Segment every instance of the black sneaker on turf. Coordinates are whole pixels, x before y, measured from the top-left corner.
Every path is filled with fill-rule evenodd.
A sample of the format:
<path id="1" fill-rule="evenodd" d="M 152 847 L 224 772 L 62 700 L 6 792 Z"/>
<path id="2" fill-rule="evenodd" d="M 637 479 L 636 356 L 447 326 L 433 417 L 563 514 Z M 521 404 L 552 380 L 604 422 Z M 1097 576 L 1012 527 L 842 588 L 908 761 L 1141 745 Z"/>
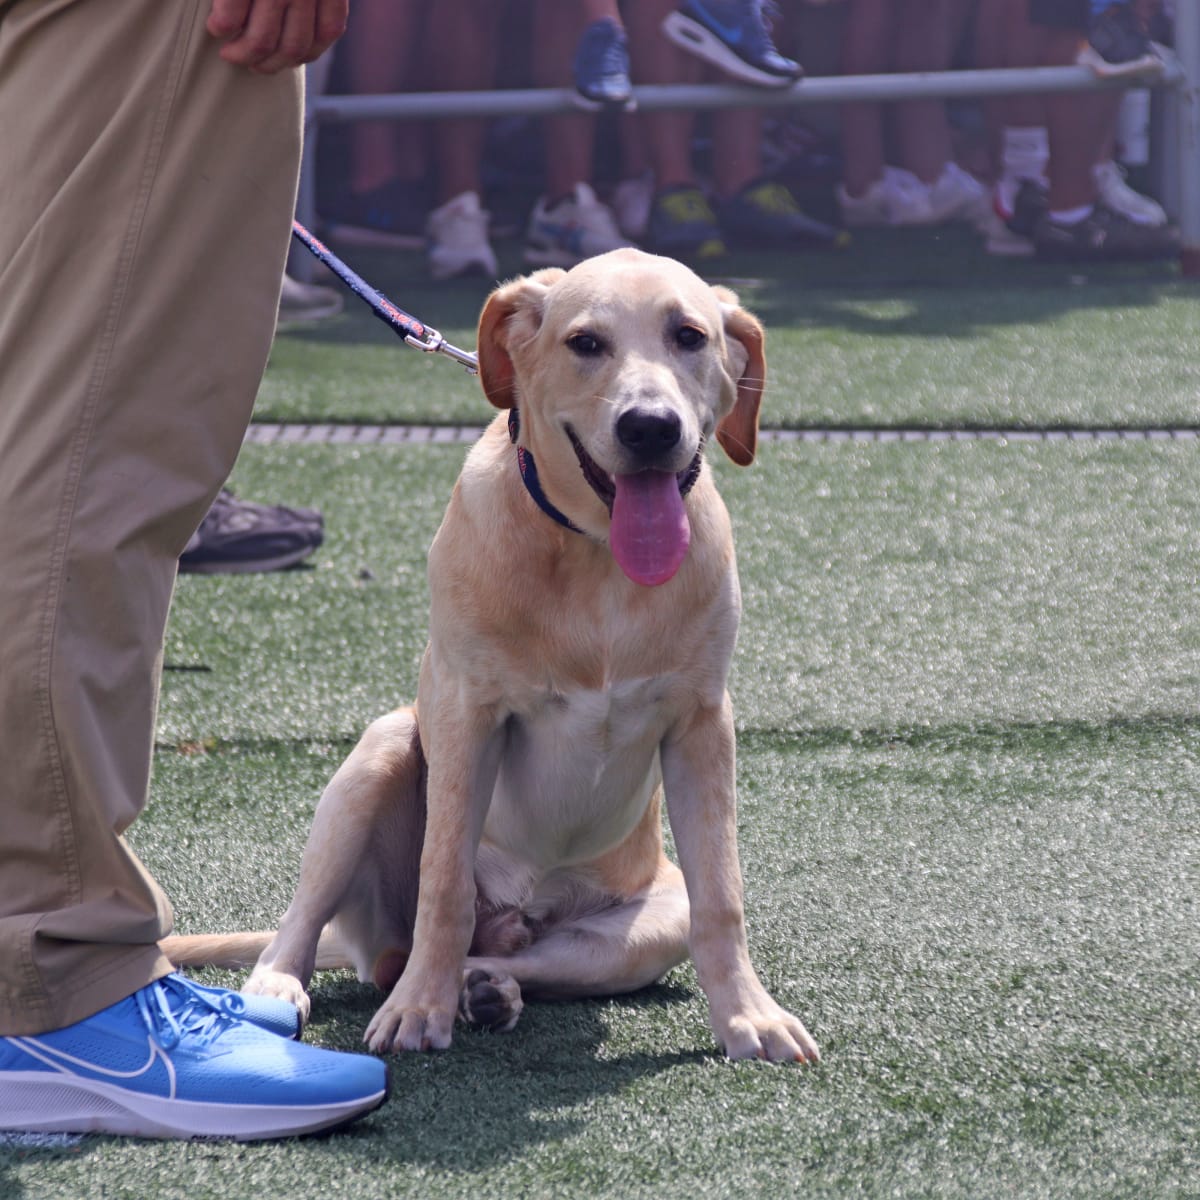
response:
<path id="1" fill-rule="evenodd" d="M 715 214 L 703 192 L 695 185 L 679 185 L 663 189 L 656 194 L 652 203 L 646 234 L 647 245 L 653 252 L 670 257 L 707 259 L 722 256 L 727 252 Z"/>
<path id="2" fill-rule="evenodd" d="M 1052 261 L 1147 261 L 1173 257 L 1179 253 L 1180 245 L 1178 230 L 1171 226 L 1153 226 L 1137 223 L 1101 205 L 1096 205 L 1092 213 L 1081 221 L 1071 224 L 1055 221 L 1048 212 L 1044 213 L 1035 226 L 1033 236 L 1036 255 L 1042 259 Z"/>
<path id="3" fill-rule="evenodd" d="M 803 74 L 800 64 L 782 55 L 773 43 L 762 0 L 685 0 L 682 4 L 665 18 L 662 28 L 665 35 L 678 46 L 717 67 L 737 80 L 767 87 L 787 87 Z"/>
<path id="4" fill-rule="evenodd" d="M 239 499 L 223 488 L 179 558 L 179 571 L 186 573 L 245 573 L 274 571 L 294 566 L 312 554 L 323 542 L 323 519 L 316 510 L 263 505 Z"/>
<path id="5" fill-rule="evenodd" d="M 630 77 L 630 64 L 627 40 L 624 30 L 610 17 L 588 24 L 580 36 L 573 62 L 573 75 L 577 94 L 575 101 L 579 106 L 592 110 L 610 108 L 630 111 L 636 107 Z"/>
<path id="6" fill-rule="evenodd" d="M 748 247 L 818 247 L 845 248 L 851 240 L 848 232 L 810 217 L 801 210 L 788 188 L 776 181 L 760 180 L 750 184 L 718 206 L 720 226 L 730 243 Z"/>
<path id="7" fill-rule="evenodd" d="M 1048 209 L 1049 195 L 1048 187 L 1040 181 L 1022 178 L 1019 183 L 1013 203 L 1012 213 L 1005 218 L 1005 224 L 1012 233 L 1025 237 L 1032 237 L 1038 222 Z"/>

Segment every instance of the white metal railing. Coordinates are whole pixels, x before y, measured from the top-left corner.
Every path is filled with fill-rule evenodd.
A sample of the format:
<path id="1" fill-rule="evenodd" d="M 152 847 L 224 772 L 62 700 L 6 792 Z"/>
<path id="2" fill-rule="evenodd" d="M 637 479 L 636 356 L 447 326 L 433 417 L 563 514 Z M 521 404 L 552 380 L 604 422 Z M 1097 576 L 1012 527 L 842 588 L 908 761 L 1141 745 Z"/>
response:
<path id="1" fill-rule="evenodd" d="M 1174 159 L 1168 175 L 1177 191 L 1170 206 L 1179 216 L 1185 275 L 1200 275 L 1200 4 L 1187 0 L 1176 7 L 1176 57 L 1162 73 L 1103 80 L 1086 67 L 1078 66 L 804 78 L 786 89 L 764 89 L 723 84 L 641 86 L 634 89 L 639 110 L 780 107 L 938 97 L 976 97 L 1036 93 L 1073 92 L 1142 86 L 1166 89 L 1172 109 L 1167 125 L 1174 133 L 1166 152 Z M 383 118 L 399 120 L 471 116 L 536 115 L 580 112 L 569 89 L 517 89 L 484 91 L 407 93 L 372 95 L 315 95 L 308 101 L 306 147 L 297 215 L 307 225 L 315 219 L 315 133 L 321 124 Z"/>

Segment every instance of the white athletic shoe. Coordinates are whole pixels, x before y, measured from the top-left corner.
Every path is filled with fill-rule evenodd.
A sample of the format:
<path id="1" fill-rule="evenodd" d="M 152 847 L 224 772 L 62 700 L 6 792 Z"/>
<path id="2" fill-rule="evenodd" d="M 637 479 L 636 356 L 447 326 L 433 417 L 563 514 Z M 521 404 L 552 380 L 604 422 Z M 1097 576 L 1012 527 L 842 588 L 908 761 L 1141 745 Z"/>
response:
<path id="1" fill-rule="evenodd" d="M 587 258 L 630 245 L 618 229 L 612 211 L 600 202 L 589 185 L 579 182 L 572 194 L 548 208 L 544 197 L 539 199 L 531 215 L 527 231 L 524 258 L 529 265 L 570 267 Z"/>
<path id="2" fill-rule="evenodd" d="M 625 236 L 632 239 L 640 239 L 646 234 L 655 194 L 655 178 L 652 171 L 645 171 L 641 175 L 621 181 L 614 190 L 612 207 L 616 216 L 618 227 Z"/>
<path id="3" fill-rule="evenodd" d="M 427 222 L 427 256 L 431 277 L 436 280 L 444 280 L 470 273 L 479 273 L 494 279 L 498 271 L 497 260 L 488 239 L 489 213 L 482 208 L 478 194 L 474 192 L 464 192 L 448 201 L 430 213 Z"/>
<path id="4" fill-rule="evenodd" d="M 1098 202 L 1136 224 L 1151 226 L 1161 226 L 1167 223 L 1167 213 L 1157 202 L 1131 188 L 1126 182 L 1124 169 L 1110 158 L 1092 167 Z"/>
<path id="5" fill-rule="evenodd" d="M 277 318 L 277 329 L 287 329 L 294 325 L 322 320 L 338 314 L 344 309 L 342 295 L 332 288 L 317 284 L 309 284 L 284 275 Z"/>
<path id="6" fill-rule="evenodd" d="M 931 189 L 909 171 L 887 165 L 881 178 L 873 183 L 861 197 L 851 197 L 840 183 L 836 189 L 844 224 L 851 226 L 893 226 L 926 225 L 936 223 L 930 197 Z"/>
<path id="7" fill-rule="evenodd" d="M 1012 230 L 990 205 L 987 210 L 977 222 L 975 226 L 983 238 L 985 251 L 989 255 L 1003 257 L 1032 257 L 1035 249 L 1032 237 L 1022 235 Z"/>
<path id="8" fill-rule="evenodd" d="M 939 178 L 929 187 L 929 201 L 935 225 L 953 221 L 967 221 L 977 224 L 991 207 L 989 192 L 984 184 L 953 162 L 948 162 Z"/>

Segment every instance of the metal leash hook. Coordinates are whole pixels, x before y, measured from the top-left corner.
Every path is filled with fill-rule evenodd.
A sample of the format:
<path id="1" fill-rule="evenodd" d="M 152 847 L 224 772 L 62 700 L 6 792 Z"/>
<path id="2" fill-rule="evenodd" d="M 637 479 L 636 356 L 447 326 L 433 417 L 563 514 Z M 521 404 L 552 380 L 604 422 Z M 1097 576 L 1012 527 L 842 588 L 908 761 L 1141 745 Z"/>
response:
<path id="1" fill-rule="evenodd" d="M 478 374 L 478 359 L 475 353 L 462 350 L 447 341 L 437 330 L 425 326 L 425 341 L 411 334 L 405 334 L 404 341 L 409 345 L 419 350 L 427 352 L 442 353 L 460 363 L 472 374 Z"/>
<path id="2" fill-rule="evenodd" d="M 442 353 L 460 363 L 472 374 L 478 374 L 478 359 L 476 354 L 453 346 L 436 330 L 422 323 L 400 308 L 371 286 L 297 221 L 293 221 L 293 235 L 321 262 L 326 266 L 361 299 L 368 304 L 374 314 L 382 320 L 410 346 L 426 352 Z"/>

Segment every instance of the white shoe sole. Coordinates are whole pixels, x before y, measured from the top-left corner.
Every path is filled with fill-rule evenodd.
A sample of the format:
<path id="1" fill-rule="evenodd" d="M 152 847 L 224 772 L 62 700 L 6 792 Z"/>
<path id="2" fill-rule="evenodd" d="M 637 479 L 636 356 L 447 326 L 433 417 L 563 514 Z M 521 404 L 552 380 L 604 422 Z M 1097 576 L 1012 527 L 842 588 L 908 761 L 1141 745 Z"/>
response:
<path id="1" fill-rule="evenodd" d="M 526 264 L 532 267 L 560 267 L 569 269 L 584 260 L 585 256 L 576 255 L 566 250 L 555 247 L 548 247 L 526 246 L 523 252 L 523 259 Z"/>
<path id="2" fill-rule="evenodd" d="M 468 258 L 449 260 L 438 260 L 431 256 L 428 261 L 429 272 L 432 279 L 439 282 L 471 275 L 477 275 L 494 279 L 499 271 L 495 261 L 489 262 L 481 258 Z"/>
<path id="3" fill-rule="evenodd" d="M 284 1138 L 326 1130 L 348 1122 L 379 1107 L 387 1097 L 387 1090 L 338 1104 L 300 1106 L 215 1103 L 175 1100 L 136 1092 L 98 1081 L 52 1076 L 45 1072 L 5 1071 L 0 1082 L 0 1130 L 28 1133 L 91 1133 L 153 1138 L 210 1138 L 243 1141 Z"/>
<path id="4" fill-rule="evenodd" d="M 703 26 L 678 11 L 673 11 L 662 22 L 662 31 L 674 44 L 709 63 L 734 78 L 754 85 L 775 88 L 789 87 L 797 80 L 793 77 L 773 75 L 754 67 L 740 58 L 718 38 Z"/>
<path id="5" fill-rule="evenodd" d="M 348 247 L 384 249 L 421 249 L 425 244 L 425 236 L 418 234 L 391 233 L 361 226 L 332 222 L 327 222 L 324 227 L 325 238 Z"/>

